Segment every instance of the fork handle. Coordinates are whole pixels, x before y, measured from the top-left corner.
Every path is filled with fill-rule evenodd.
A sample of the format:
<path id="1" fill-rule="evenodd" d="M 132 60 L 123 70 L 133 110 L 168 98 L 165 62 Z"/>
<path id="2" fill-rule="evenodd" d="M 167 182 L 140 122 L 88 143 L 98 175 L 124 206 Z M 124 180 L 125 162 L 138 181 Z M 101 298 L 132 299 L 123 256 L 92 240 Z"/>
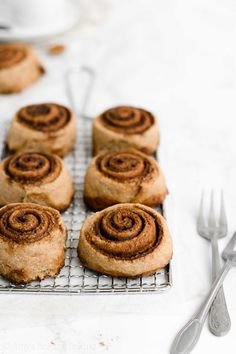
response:
<path id="1" fill-rule="evenodd" d="M 216 237 L 212 237 L 211 241 L 212 255 L 212 281 L 214 281 L 218 274 L 221 269 L 221 264 L 219 250 L 218 245 L 218 241 Z"/>
<path id="2" fill-rule="evenodd" d="M 209 328 L 212 333 L 217 336 L 221 336 L 226 335 L 229 331 L 231 327 L 231 322 L 227 307 L 224 292 L 223 285 L 219 290 L 214 300 L 209 312 L 209 316 L 208 320 Z M 217 237 L 213 237 L 211 242 L 212 246 L 212 277 L 214 281 L 221 268 L 219 251 L 218 246 L 218 242 L 216 238 Z"/>
<path id="3" fill-rule="evenodd" d="M 175 338 L 172 344 L 170 352 L 172 354 L 189 354 L 197 343 L 200 336 L 203 325 L 210 307 L 224 280 L 232 265 L 231 261 L 227 261 L 214 282 L 207 296 L 204 301 L 199 310 L 195 315 L 180 331 Z"/>
<path id="4" fill-rule="evenodd" d="M 215 335 L 217 336 L 221 336 L 226 335 L 229 331 L 231 327 L 231 322 L 226 303 L 223 287 L 221 287 L 218 292 L 216 296 L 210 309 L 208 321 L 210 331 Z"/>

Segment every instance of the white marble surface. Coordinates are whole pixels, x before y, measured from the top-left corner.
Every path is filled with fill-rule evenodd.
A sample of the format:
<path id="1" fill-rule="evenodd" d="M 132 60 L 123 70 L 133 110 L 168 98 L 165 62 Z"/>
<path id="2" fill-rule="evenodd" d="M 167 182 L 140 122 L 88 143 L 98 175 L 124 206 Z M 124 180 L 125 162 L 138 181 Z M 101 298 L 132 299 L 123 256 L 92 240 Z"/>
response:
<path id="1" fill-rule="evenodd" d="M 162 295 L 132 296 L 46 296 L 0 295 L 0 353 L 71 353 L 153 353 L 166 354 L 176 333 L 198 307 L 207 292 L 211 281 L 210 252 L 209 244 L 196 234 L 195 222 L 201 187 L 224 188 L 229 222 L 229 236 L 235 231 L 236 186 L 236 144 L 235 127 L 236 107 L 235 103 L 236 85 L 236 53 L 235 44 L 236 22 L 236 6 L 233 0 L 164 1 L 156 0 L 109 0 L 83 0 L 82 4 L 83 16 L 81 23 L 73 32 L 57 40 L 66 44 L 66 53 L 57 57 L 49 57 L 46 53 L 44 44 L 37 45 L 47 69 L 47 75 L 33 87 L 18 95 L 0 97 L 1 120 L 10 119 L 16 109 L 26 103 L 48 100 L 67 103 L 63 79 L 64 72 L 72 65 L 90 65 L 97 71 L 97 78 L 94 92 L 87 113 L 94 115 L 114 104 L 125 103 L 143 106 L 157 113 L 160 123 L 162 135 L 161 150 L 161 163 L 167 177 L 170 194 L 167 201 L 167 215 L 174 242 L 173 278 L 174 286 L 170 292 Z M 233 269 L 225 282 L 225 291 L 232 322 L 231 332 L 225 337 L 215 338 L 205 326 L 199 343 L 194 352 L 200 354 L 209 352 L 230 354 L 235 352 L 236 316 L 236 270 Z M 228 240 L 220 240 L 221 250 Z"/>

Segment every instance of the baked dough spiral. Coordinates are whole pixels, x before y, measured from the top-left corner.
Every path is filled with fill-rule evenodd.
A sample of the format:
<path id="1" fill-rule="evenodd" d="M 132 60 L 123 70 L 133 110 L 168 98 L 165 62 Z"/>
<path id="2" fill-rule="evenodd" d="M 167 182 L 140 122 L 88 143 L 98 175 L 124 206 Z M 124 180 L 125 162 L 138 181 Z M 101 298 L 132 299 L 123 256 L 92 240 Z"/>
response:
<path id="1" fill-rule="evenodd" d="M 30 153 L 22 153 L 14 155 L 7 159 L 5 165 L 5 170 L 9 177 L 15 181 L 20 183 L 33 184 L 37 182 L 43 183 L 53 181 L 58 176 L 61 171 L 62 165 L 60 159 L 54 155 L 45 155 L 47 154 L 28 152 Z"/>
<path id="2" fill-rule="evenodd" d="M 106 111 L 102 114 L 101 119 L 104 125 L 106 125 L 110 129 L 120 133 L 124 133 L 128 135 L 131 134 L 139 134 L 143 133 L 148 129 L 154 124 L 154 119 L 153 115 L 148 112 L 144 110 L 133 107 L 128 107 L 122 106 L 120 107 L 112 108 Z"/>
<path id="3" fill-rule="evenodd" d="M 29 152 L 23 152 L 11 156 L 2 161 L 0 165 L 0 205 L 21 202 L 31 202 L 55 208 L 61 211 L 65 210 L 69 205 L 74 193 L 72 178 L 67 170 L 64 166 L 62 161 L 57 155 Z"/>
<path id="4" fill-rule="evenodd" d="M 19 151 L 38 151 L 48 153 L 54 153 L 64 157 L 74 146 L 76 137 L 75 124 L 75 119 L 74 115 L 67 107 L 54 103 L 43 103 L 41 104 L 34 104 L 21 108 L 16 114 L 11 125 L 7 139 L 7 143 L 9 150 L 14 152 Z"/>
<path id="5" fill-rule="evenodd" d="M 50 103 L 48 104 L 44 104 L 30 105 L 22 108 L 18 113 L 17 117 L 18 121 L 27 126 L 35 130 L 49 133 L 57 131 L 67 125 L 71 117 L 69 110 L 65 107 L 55 104 Z"/>
<path id="6" fill-rule="evenodd" d="M 117 276 L 134 277 L 151 274 L 168 264 L 172 256 L 172 244 L 167 225 L 163 217 L 156 211 L 144 205 L 127 203 L 123 204 L 115 205 L 89 216 L 85 221 L 82 227 L 78 247 L 78 254 L 81 261 L 85 266 L 91 269 L 108 275 Z"/>
<path id="7" fill-rule="evenodd" d="M 119 203 L 141 203 L 153 207 L 163 202 L 168 192 L 164 176 L 157 162 L 151 157 L 135 149 L 128 149 L 102 153 L 96 156 L 91 162 L 86 171 L 84 186 L 84 198 L 85 202 L 91 209 L 98 210 Z"/>
<path id="8" fill-rule="evenodd" d="M 104 149 L 110 149 L 113 144 L 122 146 L 126 144 L 148 154 L 154 153 L 159 143 L 159 131 L 156 119 L 154 117 L 151 113 L 143 109 L 129 106 L 119 106 L 107 110 L 96 118 L 93 125 L 93 148 L 95 156 L 100 151 Z"/>
<path id="9" fill-rule="evenodd" d="M 35 81 L 44 73 L 44 69 L 40 61 L 35 53 L 31 47 L 27 45 L 17 43 L 19 44 L 4 44 L 0 45 L 0 93 L 12 93 L 20 91 Z"/>
<path id="10" fill-rule="evenodd" d="M 58 211 L 54 209 L 30 203 L 14 203 L 6 206 L 0 209 L 0 275 L 5 277 L 14 282 L 21 283 L 26 283 L 38 279 L 42 279 L 48 276 L 55 276 L 64 264 L 65 254 L 66 229 L 63 221 Z"/>
<path id="11" fill-rule="evenodd" d="M 4 46 L 0 46 L 0 70 L 11 67 L 12 66 L 17 64 L 23 60 L 26 56 L 26 52 L 25 47 L 18 46 L 14 45 L 2 45 Z"/>

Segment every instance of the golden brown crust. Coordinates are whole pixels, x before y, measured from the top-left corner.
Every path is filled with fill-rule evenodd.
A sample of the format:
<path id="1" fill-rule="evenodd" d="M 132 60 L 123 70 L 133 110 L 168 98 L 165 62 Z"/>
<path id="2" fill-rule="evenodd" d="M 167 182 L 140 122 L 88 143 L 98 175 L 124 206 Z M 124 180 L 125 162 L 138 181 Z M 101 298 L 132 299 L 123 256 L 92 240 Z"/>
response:
<path id="1" fill-rule="evenodd" d="M 37 104 L 26 106 L 20 109 L 16 114 L 11 125 L 7 138 L 7 146 L 10 152 L 31 151 L 56 154 L 60 156 L 65 156 L 74 146 L 76 138 L 75 118 L 73 113 L 67 108 L 61 105 L 53 103 L 45 103 L 41 104 Z"/>
<path id="2" fill-rule="evenodd" d="M 14 44 L 4 44 L 0 45 L 0 93 L 6 94 L 18 92 L 22 90 L 26 87 L 34 82 L 44 73 L 44 69 L 40 61 L 34 51 L 30 46 L 24 44 L 16 43 Z"/>
<path id="3" fill-rule="evenodd" d="M 83 264 L 91 269 L 108 275 L 130 277 L 136 277 L 152 273 L 168 264 L 172 256 L 172 244 L 167 225 L 163 217 L 156 211 L 144 205 L 127 203 L 123 204 L 115 205 L 92 215 L 86 219 L 82 227 L 78 247 L 78 254 Z"/>
<path id="4" fill-rule="evenodd" d="M 127 144 L 131 147 L 135 148 L 145 153 L 150 154 L 155 152 L 159 143 L 159 130 L 157 122 L 153 115 L 149 112 L 143 109 L 129 106 L 118 106 L 110 109 L 104 112 L 95 119 L 93 125 L 93 150 L 94 156 L 105 149 L 111 149 L 111 144 L 120 145 Z"/>
<path id="5" fill-rule="evenodd" d="M 6 206 L 0 209 L 0 274 L 10 280 L 17 283 L 26 283 L 38 279 L 43 279 L 48 276 L 56 276 L 60 270 L 64 263 L 65 255 L 65 244 L 67 232 L 63 221 L 58 211 L 54 209 L 30 203 L 14 203 Z"/>
<path id="6" fill-rule="evenodd" d="M 135 149 L 126 149 L 102 153 L 96 156 L 91 162 L 87 169 L 84 184 L 84 200 L 87 205 L 94 210 L 99 210 L 118 203 L 141 203 L 150 206 L 155 206 L 163 202 L 167 194 L 167 189 L 164 176 L 160 168 L 157 163 L 153 158 L 146 155 Z"/>
<path id="7" fill-rule="evenodd" d="M 84 197 L 84 201 L 87 206 L 91 209 L 95 211 L 98 211 L 113 205 L 118 204 L 117 200 L 113 199 L 102 198 L 96 197 L 97 198 L 92 198 L 85 196 Z M 162 203 L 166 196 L 166 194 L 169 192 L 165 192 L 163 195 L 153 196 L 143 201 L 141 204 L 151 207 L 156 207 Z"/>
<path id="8" fill-rule="evenodd" d="M 0 165 L 0 205 L 22 202 L 31 202 L 55 208 L 61 211 L 65 210 L 69 205 L 74 193 L 72 178 L 67 170 L 64 166 L 62 160 L 58 157 L 59 156 L 39 153 L 28 152 L 24 153 L 19 153 L 11 156 L 2 161 Z"/>

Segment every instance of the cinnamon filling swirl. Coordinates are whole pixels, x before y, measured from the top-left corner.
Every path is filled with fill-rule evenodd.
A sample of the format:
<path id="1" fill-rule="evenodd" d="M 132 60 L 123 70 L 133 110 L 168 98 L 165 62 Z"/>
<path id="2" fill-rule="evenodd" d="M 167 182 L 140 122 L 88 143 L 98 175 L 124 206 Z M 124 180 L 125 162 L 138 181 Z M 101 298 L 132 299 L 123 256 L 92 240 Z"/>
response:
<path id="1" fill-rule="evenodd" d="M 20 62 L 25 58 L 26 54 L 25 49 L 19 46 L 7 45 L 5 45 L 0 48 L 0 69 L 4 69 L 12 66 Z"/>
<path id="2" fill-rule="evenodd" d="M 60 160 L 53 155 L 49 155 L 40 153 L 28 152 L 30 153 L 23 153 L 11 156 L 6 160 L 5 165 L 5 173 L 12 179 L 17 182 L 27 184 L 44 183 L 48 183 L 56 179 L 60 173 L 61 169 L 61 165 Z"/>
<path id="3" fill-rule="evenodd" d="M 139 179 L 143 179 L 147 176 L 152 172 L 154 167 L 151 164 L 149 160 L 142 155 L 131 151 L 121 151 L 117 152 L 109 152 L 102 155 L 97 158 L 96 163 L 98 170 L 106 176 L 120 181 L 125 181 L 129 182 L 129 181 L 137 178 Z"/>
<path id="4" fill-rule="evenodd" d="M 19 122 L 23 123 L 32 129 L 37 130 L 48 133 L 55 132 L 67 125 L 71 118 L 71 115 L 69 111 L 66 107 L 56 104 L 50 103 L 45 104 L 37 104 L 27 106 L 22 108 L 18 113 L 17 117 Z"/>
<path id="5" fill-rule="evenodd" d="M 103 113 L 101 117 L 103 124 L 110 129 L 116 132 L 129 135 L 130 134 L 142 134 L 154 124 L 154 119 L 153 115 L 149 112 L 142 109 L 132 107 L 124 106 L 119 106 L 121 107 L 116 107 L 108 110 Z"/>
<path id="6" fill-rule="evenodd" d="M 32 243 L 38 241 L 43 238 L 47 236 L 51 230 L 53 226 L 53 221 L 52 221 L 55 217 L 52 210 L 46 209 L 38 205 L 26 204 L 11 204 L 0 210 L 0 236 L 10 241 L 13 241 L 17 243 Z"/>
<path id="7" fill-rule="evenodd" d="M 89 232 L 86 236 L 89 241 L 98 249 L 105 254 L 114 257 L 125 259 L 134 259 L 145 255 L 151 252 L 158 244 L 162 236 L 161 235 L 158 225 L 158 221 L 154 214 L 148 212 L 138 207 L 126 207 L 122 206 L 101 215 L 96 221 L 93 227 L 94 228 L 93 232 Z"/>

